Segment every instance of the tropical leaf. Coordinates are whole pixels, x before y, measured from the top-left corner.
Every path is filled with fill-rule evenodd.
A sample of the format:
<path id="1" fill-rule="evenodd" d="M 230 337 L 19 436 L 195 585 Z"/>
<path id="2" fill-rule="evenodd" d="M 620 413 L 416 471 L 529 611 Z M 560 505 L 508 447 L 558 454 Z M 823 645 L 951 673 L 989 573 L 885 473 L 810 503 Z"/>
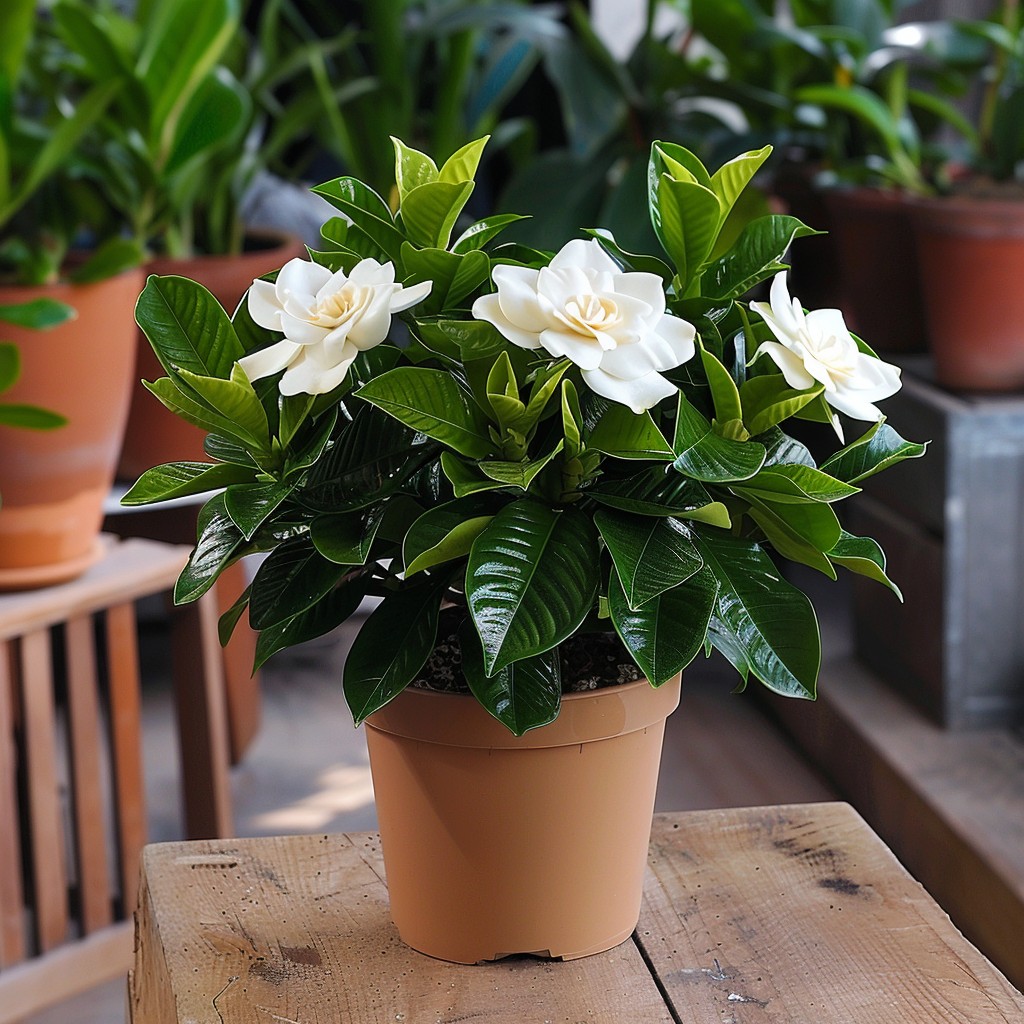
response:
<path id="1" fill-rule="evenodd" d="M 782 578 L 773 562 L 758 544 L 718 531 L 700 530 L 695 532 L 694 541 L 705 562 L 719 583 L 719 593 L 713 622 L 712 643 L 720 649 L 727 644 L 733 646 L 731 662 L 744 665 L 768 687 L 784 695 L 813 698 L 820 664 L 820 636 L 813 608 L 805 595 Z M 715 629 L 723 638 L 715 637 Z"/>
<path id="2" fill-rule="evenodd" d="M 850 444 L 822 463 L 821 469 L 835 477 L 850 484 L 857 484 L 871 476 L 905 459 L 918 458 L 925 454 L 927 443 L 922 444 L 906 441 L 894 429 L 884 422 L 879 422 L 871 427 L 862 437 Z"/>
<path id="3" fill-rule="evenodd" d="M 484 673 L 482 643 L 470 624 L 466 622 L 460 632 L 460 644 L 462 656 L 462 670 L 473 695 L 494 717 L 516 735 L 521 736 L 529 730 L 543 726 L 554 720 L 560 708 L 561 692 L 560 658 L 557 649 L 514 662 L 489 677 Z"/>
<path id="4" fill-rule="evenodd" d="M 421 574 L 395 591 L 389 593 L 367 619 L 359 631 L 345 662 L 343 680 L 345 696 L 357 725 L 404 690 L 424 665 L 436 642 L 438 615 L 442 596 L 447 587 L 447 574 Z"/>
<path id="5" fill-rule="evenodd" d="M 598 536 L 591 520 L 574 506 L 553 509 L 529 498 L 504 505 L 473 543 L 466 571 L 466 600 L 483 645 L 485 670 L 490 675 L 515 661 L 545 652 L 573 633 L 593 607 L 599 584 Z"/>
<path id="6" fill-rule="evenodd" d="M 600 510 L 595 513 L 594 520 L 610 553 L 629 608 L 636 610 L 665 591 L 677 586 L 698 571 L 704 564 L 690 537 L 690 529 L 680 520 L 670 517 L 650 517 L 630 515 L 610 510 Z"/>
<path id="7" fill-rule="evenodd" d="M 703 646 L 718 591 L 718 583 L 710 571 L 702 569 L 674 588 L 665 591 L 636 609 L 630 607 L 617 575 L 613 573 L 609 582 L 609 610 L 616 630 L 635 661 L 653 685 L 662 685 L 688 665 Z"/>

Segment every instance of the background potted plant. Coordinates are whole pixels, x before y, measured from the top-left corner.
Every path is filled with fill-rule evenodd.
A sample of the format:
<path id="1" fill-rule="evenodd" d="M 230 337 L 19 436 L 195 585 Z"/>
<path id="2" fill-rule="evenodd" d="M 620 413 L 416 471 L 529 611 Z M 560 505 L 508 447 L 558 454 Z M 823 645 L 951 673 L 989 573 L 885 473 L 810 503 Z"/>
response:
<path id="1" fill-rule="evenodd" d="M 1024 313 L 1016 283 L 1024 272 L 1024 210 L 1021 169 L 1024 158 L 1024 23 L 1019 3 L 1008 0 L 996 6 L 991 19 L 957 23 L 959 31 L 973 41 L 983 40 L 987 57 L 979 77 L 981 85 L 977 130 L 971 125 L 962 126 L 957 146 L 951 147 L 950 168 L 936 195 L 920 198 L 911 205 L 913 228 L 917 238 L 929 338 L 938 383 L 957 390 L 1010 391 L 1024 387 L 1024 345 L 1015 327 Z"/>
<path id="2" fill-rule="evenodd" d="M 134 357 L 133 305 L 143 283 L 140 272 L 126 269 L 139 262 L 138 248 L 95 220 L 95 197 L 79 173 L 78 148 L 124 84 L 116 74 L 75 96 L 65 91 L 66 81 L 51 73 L 35 2 L 15 0 L 5 8 L 5 29 L 0 44 L 0 198 L 0 307 L 52 311 L 52 300 L 74 309 L 75 317 L 51 319 L 52 329 L 37 337 L 31 323 L 12 324 L 7 335 L 21 352 L 20 376 L 10 395 L 20 404 L 51 407 L 68 421 L 60 432 L 27 432 L 0 426 L 0 488 L 5 502 L 0 514 L 0 586 L 10 589 L 59 581 L 76 575 L 98 555 L 97 539 L 123 433 Z M 74 249 L 91 245 L 91 254 Z"/>
<path id="3" fill-rule="evenodd" d="M 96 131 L 79 150 L 84 172 L 103 197 L 109 220 L 122 225 L 146 256 L 146 270 L 162 274 L 183 274 L 202 281 L 228 308 L 234 308 L 250 281 L 302 251 L 300 240 L 283 232 L 248 232 L 241 219 L 245 189 L 265 163 L 260 148 L 264 140 L 265 118 L 256 98 L 268 77 L 287 71 L 274 61 L 278 54 L 248 50 L 254 39 L 242 31 L 241 0 L 179 0 L 137 4 L 128 12 L 117 4 L 61 0 L 53 7 L 52 33 L 62 56 L 61 73 L 79 92 L 95 89 L 114 76 L 125 84 L 99 120 Z M 182 451 L 202 456 L 202 433 L 149 403 L 140 384 L 135 384 L 118 476 L 132 479 L 148 465 Z M 138 378 L 159 374 L 159 366 L 143 336 L 138 335 Z M 261 39 L 274 41 L 270 29 Z"/>
<path id="4" fill-rule="evenodd" d="M 136 312 L 169 375 L 146 386 L 167 406 L 208 431 L 208 460 L 148 469 L 123 500 L 135 505 L 218 489 L 201 511 L 199 542 L 176 587 L 177 601 L 193 601 L 246 552 L 267 553 L 254 579 L 221 623 L 225 638 L 244 613 L 259 632 L 258 660 L 336 627 L 370 594 L 381 600 L 358 633 L 345 666 L 344 689 L 356 722 L 366 722 L 394 918 L 405 941 L 436 956 L 469 963 L 520 951 L 572 958 L 613 945 L 632 930 L 638 911 L 664 717 L 676 706 L 679 673 L 700 651 L 718 650 L 746 680 L 752 676 L 782 694 L 812 698 L 821 656 L 817 622 L 809 599 L 781 575 L 775 558 L 794 559 L 835 578 L 839 566 L 891 585 L 878 544 L 843 531 L 832 507 L 868 476 L 923 451 L 888 427 L 874 403 L 899 388 L 899 374 L 848 333 L 837 310 L 804 311 L 787 296 L 783 258 L 791 243 L 811 230 L 790 216 L 759 217 L 719 252 L 729 214 L 769 151 L 743 154 L 713 173 L 676 143 L 655 143 L 650 154 L 648 200 L 659 253 L 630 256 L 603 230 L 569 242 L 554 255 L 498 241 L 510 213 L 477 221 L 453 239 L 453 225 L 472 194 L 482 139 L 441 164 L 395 141 L 398 212 L 362 182 L 345 176 L 316 188 L 342 215 L 324 224 L 325 248 L 257 282 L 231 318 L 200 285 L 180 278 L 150 278 Z M 793 417 L 830 422 L 842 438 L 840 414 L 870 425 L 820 463 L 782 428 Z M 772 279 L 771 304 L 745 301 L 751 289 Z"/>

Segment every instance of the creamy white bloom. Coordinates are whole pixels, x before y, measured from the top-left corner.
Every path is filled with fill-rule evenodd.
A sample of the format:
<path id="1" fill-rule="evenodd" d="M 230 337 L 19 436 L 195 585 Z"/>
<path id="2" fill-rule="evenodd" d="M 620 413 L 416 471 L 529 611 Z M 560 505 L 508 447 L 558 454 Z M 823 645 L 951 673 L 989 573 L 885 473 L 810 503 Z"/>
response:
<path id="1" fill-rule="evenodd" d="M 474 317 L 492 323 L 506 339 L 525 349 L 542 348 L 557 358 L 566 357 L 581 368 L 584 381 L 597 394 L 628 406 L 638 414 L 677 392 L 677 388 L 658 372 L 678 366 L 695 355 L 695 327 L 682 319 L 666 314 L 663 284 L 657 274 L 622 271 L 596 240 L 574 240 L 566 244 L 542 270 L 501 265 L 492 270 L 497 292 L 477 298 L 472 309 Z"/>
<path id="2" fill-rule="evenodd" d="M 802 390 L 821 384 L 824 388 L 824 399 L 835 409 L 857 420 L 878 421 L 883 415 L 873 403 L 897 393 L 901 385 L 899 368 L 859 350 L 845 323 L 842 313 L 836 309 L 821 309 L 805 313 L 799 301 L 790 297 L 784 271 L 774 278 L 770 291 L 770 304 L 752 301 L 751 308 L 761 316 L 779 341 L 762 342 L 753 358 L 765 353 L 776 363 L 791 388 Z"/>
<path id="3" fill-rule="evenodd" d="M 297 257 L 283 266 L 274 283 L 255 279 L 248 293 L 248 309 L 254 321 L 262 327 L 284 333 L 284 340 L 241 358 L 239 364 L 251 381 L 285 370 L 279 389 L 284 395 L 327 393 L 340 384 L 356 356 L 386 340 L 393 314 L 420 302 L 430 292 L 432 281 L 405 288 L 396 283 L 393 263 L 382 264 L 371 258 L 361 260 L 347 276 L 342 270 L 335 273 L 320 265 Z"/>

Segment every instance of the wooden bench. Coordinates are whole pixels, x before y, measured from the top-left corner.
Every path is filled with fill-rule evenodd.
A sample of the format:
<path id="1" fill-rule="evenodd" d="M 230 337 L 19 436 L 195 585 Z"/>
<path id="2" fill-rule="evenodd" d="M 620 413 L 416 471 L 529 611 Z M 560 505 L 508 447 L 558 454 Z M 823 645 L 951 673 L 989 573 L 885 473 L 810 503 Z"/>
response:
<path id="1" fill-rule="evenodd" d="M 131 914 L 136 904 L 140 854 L 146 841 L 146 812 L 142 763 L 141 700 L 135 605 L 141 599 L 171 590 L 190 549 L 147 540 L 118 541 L 108 536 L 101 560 L 78 579 L 58 586 L 0 595 L 0 1020 L 3 1024 L 124 972 L 131 959 Z M 195 837 L 233 834 L 228 770 L 229 762 L 222 659 L 218 642 L 216 596 L 211 593 L 194 605 L 174 610 L 170 645 L 178 722 L 186 834 Z"/>
<path id="2" fill-rule="evenodd" d="M 390 921 L 378 839 L 371 833 L 153 845 L 144 852 L 135 967 L 128 980 L 132 1024 L 318 1024 L 449 1024 L 471 1020 L 480 1024 L 711 1022 L 718 1024 L 876 1024 L 880 1022 L 1002 1024 L 1024 1020 L 1024 998 L 952 925 L 943 912 L 848 805 L 831 803 L 655 815 L 643 909 L 632 939 L 604 954 L 562 964 L 524 957 L 473 967 L 432 960 L 402 945 Z"/>

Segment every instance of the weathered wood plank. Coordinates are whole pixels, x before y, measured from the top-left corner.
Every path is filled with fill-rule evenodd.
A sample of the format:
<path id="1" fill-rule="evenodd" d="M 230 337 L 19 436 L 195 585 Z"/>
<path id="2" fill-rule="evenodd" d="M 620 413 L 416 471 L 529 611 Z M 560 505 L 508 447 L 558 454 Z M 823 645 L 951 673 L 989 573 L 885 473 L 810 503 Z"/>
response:
<path id="1" fill-rule="evenodd" d="M 21 828 L 19 819 L 16 778 L 17 768 L 17 751 L 14 732 L 14 641 L 0 642 L 0 970 L 21 960 L 25 954 L 24 919 L 24 897 L 21 876 Z"/>
<path id="2" fill-rule="evenodd" d="M 55 731 L 54 679 L 49 630 L 44 628 L 25 635 L 21 640 L 19 673 L 24 721 L 25 765 L 27 784 L 33 889 L 33 904 L 38 948 L 44 953 L 66 940 L 68 929 L 67 874 L 64 859 L 64 838 Z"/>
<path id="3" fill-rule="evenodd" d="M 76 858 L 81 925 L 82 934 L 88 934 L 110 924 L 112 920 L 111 893 L 108 858 L 101 749 L 103 745 L 93 624 L 91 616 L 78 616 L 69 620 L 65 628 L 68 708 L 68 728 L 74 820 L 74 845 Z"/>
<path id="4" fill-rule="evenodd" d="M 0 1024 L 21 1024 L 25 1018 L 53 1005 L 73 998 L 89 987 L 124 976 L 132 960 L 133 930 L 131 922 L 120 922 L 98 931 L 72 944 L 66 944 L 44 955 L 14 966 L 0 974 Z M 67 1019 L 75 1022 L 79 1016 L 72 1011 Z"/>
<path id="5" fill-rule="evenodd" d="M 819 699 L 813 704 L 769 698 L 773 712 L 818 764 L 826 765 L 838 787 L 974 944 L 978 945 L 1020 989 L 1024 983 L 1024 737 L 1005 729 L 958 732 L 943 730 L 898 697 L 851 657 L 826 660 Z"/>
<path id="6" fill-rule="evenodd" d="M 1024 1016 L 1024 997 L 955 930 L 944 913 L 851 808 L 842 803 L 703 812 L 656 817 L 651 849 L 652 880 L 647 889 L 637 937 L 663 984 L 679 1021 L 778 1024 L 806 1021 L 864 1024 L 897 1020 L 911 1024 L 1011 1024 Z"/>
<path id="7" fill-rule="evenodd" d="M 540 1024 L 545 1021 L 650 1024 L 672 1020 L 634 944 L 630 941 L 603 955 L 561 964 L 526 958 L 470 967 L 433 960 L 403 946 L 391 924 L 376 835 L 359 834 L 155 845 L 144 852 L 138 955 L 130 997 L 134 1024 L 222 1024 L 263 1024 L 273 1020 L 320 1024 L 355 1021 L 361 1024 L 428 1024 L 469 1020 L 483 1024 Z"/>
<path id="8" fill-rule="evenodd" d="M 110 717 L 110 730 L 115 800 L 119 866 L 123 913 L 129 915 L 137 902 L 139 862 L 147 834 L 142 756 L 141 700 L 135 612 L 132 603 L 111 606 L 105 613 Z"/>

